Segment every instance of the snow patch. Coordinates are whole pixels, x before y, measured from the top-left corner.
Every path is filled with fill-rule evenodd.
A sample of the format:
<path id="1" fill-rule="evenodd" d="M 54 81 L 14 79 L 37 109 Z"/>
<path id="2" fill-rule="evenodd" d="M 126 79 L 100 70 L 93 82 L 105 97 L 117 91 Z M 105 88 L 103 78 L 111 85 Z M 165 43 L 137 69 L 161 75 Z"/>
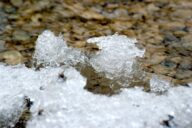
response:
<path id="1" fill-rule="evenodd" d="M 143 92 L 141 88 L 123 89 L 119 95 L 115 95 L 110 97 L 92 94 L 83 89 L 86 83 L 86 79 L 82 77 L 78 71 L 71 67 L 66 69 L 50 67 L 37 71 L 23 67 L 23 66 L 18 67 L 0 66 L 1 89 L 2 93 L 6 91 L 10 97 L 16 97 L 21 95 L 25 95 L 32 99 L 34 103 L 31 109 L 32 117 L 27 124 L 27 128 L 61 128 L 65 127 L 70 128 L 78 127 L 87 128 L 104 128 L 108 127 L 123 128 L 145 128 L 143 127 L 152 128 L 163 128 L 161 122 L 167 119 L 169 114 L 174 117 L 173 121 L 176 128 L 182 128 L 180 127 L 190 128 L 192 122 L 191 117 L 192 119 L 192 89 L 187 87 L 180 87 L 170 88 L 166 94 L 167 95 L 157 95 L 153 93 L 149 93 Z M 66 76 L 66 80 L 58 77 L 61 72 Z M 9 109 L 9 114 L 14 113 L 15 109 Z M 6 97 L 0 97 L 1 105 L 5 98 Z M 4 108 L 8 108 L 9 104 L 5 104 Z M 42 114 L 38 115 L 40 110 L 43 110 Z M 16 103 L 20 105 L 20 102 Z M 43 88 L 39 88 L 43 86 Z"/>

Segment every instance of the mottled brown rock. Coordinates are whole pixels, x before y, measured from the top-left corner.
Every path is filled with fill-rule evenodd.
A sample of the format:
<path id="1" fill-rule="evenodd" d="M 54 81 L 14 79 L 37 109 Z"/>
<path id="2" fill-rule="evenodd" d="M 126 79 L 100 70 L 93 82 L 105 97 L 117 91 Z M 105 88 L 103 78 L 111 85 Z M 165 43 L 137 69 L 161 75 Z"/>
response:
<path id="1" fill-rule="evenodd" d="M 13 50 L 9 51 L 7 51 L 0 53 L 0 60 L 6 61 L 4 62 L 11 65 L 13 65 L 19 64 L 23 63 L 23 57 L 20 52 Z"/>

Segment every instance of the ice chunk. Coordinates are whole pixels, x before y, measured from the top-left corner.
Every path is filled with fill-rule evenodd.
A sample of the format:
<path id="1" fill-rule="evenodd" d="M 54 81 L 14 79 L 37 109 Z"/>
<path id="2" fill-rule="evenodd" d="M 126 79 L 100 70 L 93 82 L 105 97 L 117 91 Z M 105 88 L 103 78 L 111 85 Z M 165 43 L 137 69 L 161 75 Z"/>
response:
<path id="1" fill-rule="evenodd" d="M 145 51 L 143 50 L 138 49 L 135 45 L 136 41 L 137 43 L 136 39 L 131 39 L 123 35 L 113 34 L 115 35 L 109 36 L 105 36 L 93 38 L 87 40 L 88 43 L 96 43 L 99 47 L 102 50 L 95 55 L 91 57 L 90 62 L 90 63 L 98 72 L 102 72 L 106 74 L 108 78 L 115 78 L 120 79 L 118 78 L 124 77 L 128 78 L 130 74 L 133 70 L 132 69 L 133 64 L 135 63 L 136 57 L 142 57 Z"/>
<path id="2" fill-rule="evenodd" d="M 61 35 L 57 37 L 50 31 L 46 30 L 40 35 L 39 36 L 36 42 L 35 50 L 34 59 L 36 59 L 38 65 L 40 64 L 52 66 L 63 64 L 70 65 L 74 65 L 78 63 L 78 62 L 82 62 L 84 61 L 84 57 L 80 51 L 76 49 L 71 49 L 73 48 L 68 47 L 66 43 Z"/>
<path id="3" fill-rule="evenodd" d="M 0 128 L 4 128 L 13 127 L 14 125 L 19 119 L 24 108 L 24 98 L 18 94 L 15 94 L 15 92 L 10 92 L 10 89 L 7 89 L 7 87 L 1 87 L 5 85 L 0 85 L 0 87 L 1 91 L 3 91 L 0 95 Z M 2 90 L 2 88 L 3 88 L 5 89 Z M 11 93 L 13 94 L 10 94 Z"/>
<path id="4" fill-rule="evenodd" d="M 165 92 L 169 90 L 168 89 L 171 87 L 171 83 L 169 81 L 165 80 L 164 80 L 160 78 L 156 75 L 153 75 L 151 79 L 150 80 L 150 88 L 151 92 L 158 93 L 160 94 Z"/>

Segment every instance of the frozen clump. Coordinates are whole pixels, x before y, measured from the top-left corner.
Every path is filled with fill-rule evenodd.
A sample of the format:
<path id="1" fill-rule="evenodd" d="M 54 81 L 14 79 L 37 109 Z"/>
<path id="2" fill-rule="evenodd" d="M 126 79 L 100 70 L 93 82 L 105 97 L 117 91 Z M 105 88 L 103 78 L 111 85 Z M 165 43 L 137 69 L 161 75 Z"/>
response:
<path id="1" fill-rule="evenodd" d="M 23 96 L 19 94 L 20 93 L 16 91 L 16 92 L 11 89 L 14 89 L 9 86 L 6 86 L 1 80 L 0 89 L 1 90 L 0 97 L 0 128 L 4 128 L 13 127 L 15 123 L 19 120 L 21 114 L 24 109 L 25 105 L 24 104 L 24 100 Z"/>
<path id="2" fill-rule="evenodd" d="M 167 91 L 169 91 L 167 90 L 171 87 L 171 83 L 169 81 L 165 80 L 164 80 L 160 78 L 156 75 L 153 75 L 150 80 L 150 88 L 151 92 L 157 93 L 161 94 Z"/>
<path id="3" fill-rule="evenodd" d="M 12 94 L 2 96 L 1 94 L 0 99 L 0 104 L 1 102 L 0 109 L 0 128 L 4 128 L 13 127 L 14 125 L 19 119 L 24 109 L 24 99 L 21 97 L 12 95 Z"/>
<path id="4" fill-rule="evenodd" d="M 131 39 L 123 35 L 122 35 L 114 34 L 116 35 L 109 36 L 105 36 L 93 38 L 87 40 L 88 43 L 96 43 L 99 47 L 102 50 L 95 55 L 90 58 L 90 64 L 99 72 L 104 72 L 108 78 L 118 79 L 123 77 L 128 78 L 131 73 L 133 68 L 132 67 L 136 60 L 136 57 L 142 57 L 145 51 L 143 50 L 138 49 L 135 45 L 136 41 L 137 42 L 135 39 Z"/>
<path id="5" fill-rule="evenodd" d="M 78 62 L 82 62 L 84 61 L 84 57 L 81 52 L 75 49 L 69 48 L 61 35 L 57 37 L 50 31 L 46 30 L 40 35 L 39 36 L 36 42 L 34 58 L 37 62 L 37 65 L 42 64 L 46 66 L 46 65 L 53 66 L 63 64 L 70 65 L 74 65 L 78 63 Z"/>

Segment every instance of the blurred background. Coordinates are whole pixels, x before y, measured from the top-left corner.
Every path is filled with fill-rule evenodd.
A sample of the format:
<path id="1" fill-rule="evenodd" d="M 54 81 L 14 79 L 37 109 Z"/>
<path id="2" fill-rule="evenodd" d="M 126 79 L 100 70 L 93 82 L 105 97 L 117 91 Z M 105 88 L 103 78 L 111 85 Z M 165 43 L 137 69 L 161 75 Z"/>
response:
<path id="1" fill-rule="evenodd" d="M 51 30 L 56 34 L 63 34 L 69 46 L 82 49 L 86 47 L 86 42 L 87 38 L 107 35 L 111 35 L 115 33 L 126 35 L 131 38 L 136 38 L 138 41 L 138 47 L 146 49 L 145 57 L 142 60 L 144 70 L 150 73 L 160 74 L 177 84 L 180 83 L 184 85 L 192 81 L 192 0 L 80 0 L 4 0 L 0 0 L 0 61 L 12 65 L 23 63 L 30 67 L 36 39 L 41 32 L 47 29 Z"/>

